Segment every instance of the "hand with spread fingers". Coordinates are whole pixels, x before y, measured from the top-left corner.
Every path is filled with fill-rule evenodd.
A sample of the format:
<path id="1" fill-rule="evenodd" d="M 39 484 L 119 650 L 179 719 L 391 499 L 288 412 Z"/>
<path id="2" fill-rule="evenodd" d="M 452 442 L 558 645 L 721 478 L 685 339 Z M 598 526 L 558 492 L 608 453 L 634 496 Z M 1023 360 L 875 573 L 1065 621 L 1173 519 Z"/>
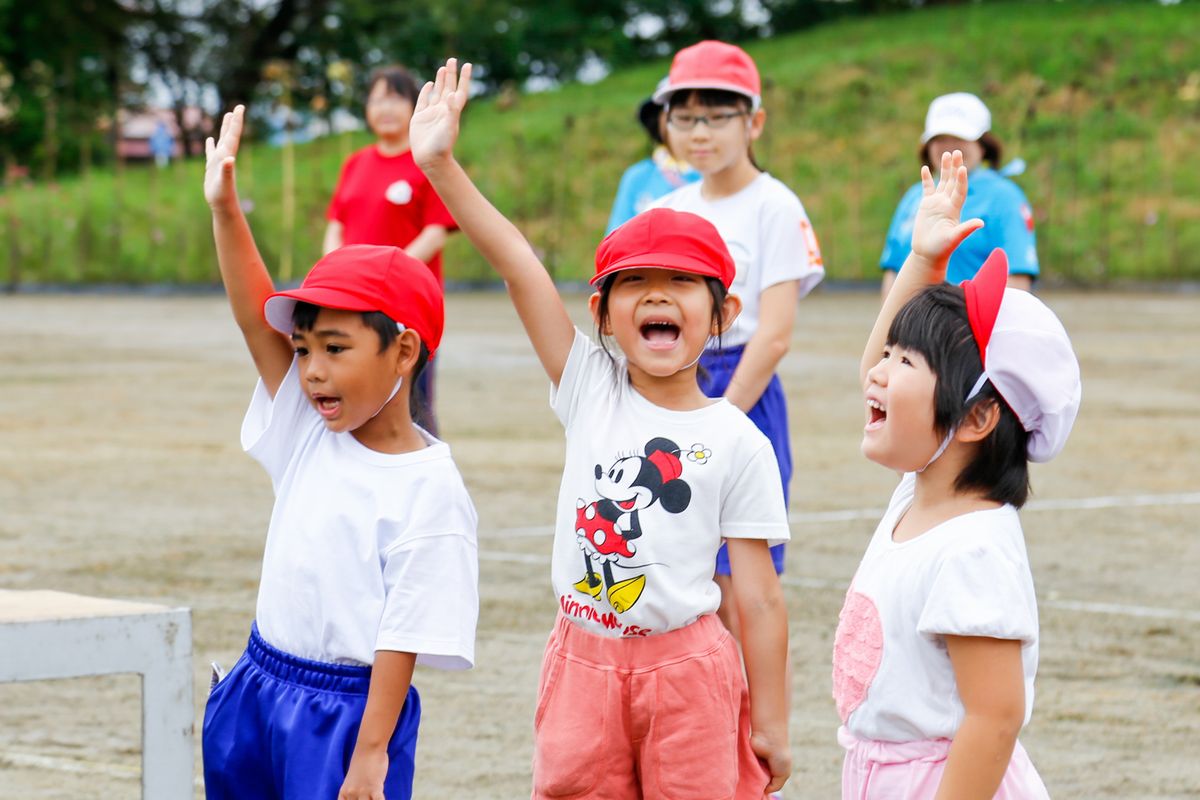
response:
<path id="1" fill-rule="evenodd" d="M 205 199 L 213 209 L 236 201 L 236 191 L 234 177 L 234 166 L 243 128 L 245 107 L 240 104 L 224 115 L 218 139 L 214 142 L 212 137 L 206 138 L 206 165 L 204 183 Z"/>
<path id="2" fill-rule="evenodd" d="M 471 63 L 464 63 L 459 71 L 457 59 L 449 58 L 445 65 L 439 68 L 434 81 L 428 82 L 422 87 L 410 125 L 410 146 L 415 161 L 420 168 L 425 169 L 451 157 L 459 132 L 461 113 L 468 100 L 472 67 Z"/>

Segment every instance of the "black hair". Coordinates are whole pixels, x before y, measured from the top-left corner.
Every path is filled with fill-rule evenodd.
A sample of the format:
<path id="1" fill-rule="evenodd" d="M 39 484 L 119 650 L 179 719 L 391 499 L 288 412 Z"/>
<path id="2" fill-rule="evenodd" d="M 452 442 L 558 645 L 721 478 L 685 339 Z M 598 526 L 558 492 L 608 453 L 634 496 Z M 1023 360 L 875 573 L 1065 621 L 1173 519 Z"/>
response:
<path id="1" fill-rule="evenodd" d="M 416 362 L 409 380 L 410 384 L 410 414 L 414 420 L 431 418 L 427 401 L 417 379 L 425 368 L 429 360 L 429 351 L 422 340 Z M 379 339 L 380 345 L 378 352 L 382 354 L 395 342 L 399 335 L 397 323 L 381 311 L 363 311 L 361 315 L 364 325 L 374 330 Z M 304 302 L 297 302 L 292 313 L 293 329 L 303 331 L 312 331 L 322 307 Z"/>
<path id="2" fill-rule="evenodd" d="M 664 106 L 656 102 L 651 98 L 646 98 L 639 106 L 637 114 L 638 121 L 646 131 L 652 141 L 657 145 L 664 144 L 663 132 L 661 128 L 661 119 Z"/>
<path id="3" fill-rule="evenodd" d="M 706 108 L 725 106 L 734 106 L 744 111 L 751 116 L 755 110 L 751 98 L 741 93 L 731 91 L 715 89 L 685 89 L 674 92 L 668 97 L 666 107 L 669 115 L 671 109 L 686 105 L 694 99 L 700 105 Z M 762 171 L 755 158 L 751 144 L 748 154 L 751 163 L 757 170 Z M 663 140 L 667 141 L 664 134 Z"/>
<path id="4" fill-rule="evenodd" d="M 416 80 L 408 70 L 402 66 L 394 64 L 377 68 L 371 72 L 367 85 L 368 95 L 380 81 L 385 82 L 390 92 L 403 96 L 411 102 L 415 108 L 420 89 Z"/>
<path id="5" fill-rule="evenodd" d="M 921 354 L 936 377 L 934 396 L 934 428 L 940 438 L 946 436 L 974 411 L 995 403 L 999 409 L 999 420 L 992 432 L 980 442 L 974 457 L 956 478 L 955 489 L 960 492 L 980 491 L 987 499 L 1020 508 L 1028 500 L 1029 486 L 1027 451 L 1028 435 L 1016 415 L 989 381 L 968 404 L 965 399 L 982 372 L 980 352 L 971 331 L 962 287 L 941 284 L 928 287 L 906 303 L 894 318 L 887 337 L 887 346 L 899 346 Z"/>
<path id="6" fill-rule="evenodd" d="M 981 161 L 990 165 L 992 169 L 999 169 L 1002 161 L 1003 151 L 1003 146 L 1000 141 L 992 132 L 987 131 L 977 141 L 981 146 L 983 153 Z M 941 165 L 934 165 L 931 161 L 929 154 L 929 142 L 922 144 L 918 152 L 921 163 L 933 170 L 937 169 Z"/>
<path id="7" fill-rule="evenodd" d="M 608 349 L 605 336 L 603 332 L 609 320 L 608 301 L 614 279 L 620 272 L 609 275 L 603 279 L 598 287 L 599 299 L 596 324 L 598 342 L 612 360 L 612 354 Z M 717 328 L 718 349 L 720 347 L 721 333 L 724 327 L 724 304 L 728 291 L 722 282 L 715 277 L 705 276 L 704 280 L 712 298 L 712 322 Z"/>

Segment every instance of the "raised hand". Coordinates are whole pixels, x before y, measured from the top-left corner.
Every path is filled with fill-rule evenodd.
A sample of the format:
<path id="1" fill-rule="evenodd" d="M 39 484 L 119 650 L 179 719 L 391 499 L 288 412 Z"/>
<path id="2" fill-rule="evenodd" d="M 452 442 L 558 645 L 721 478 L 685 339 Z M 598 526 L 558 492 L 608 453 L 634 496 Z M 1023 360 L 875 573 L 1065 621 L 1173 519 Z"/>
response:
<path id="1" fill-rule="evenodd" d="M 452 155 L 453 147 L 458 137 L 461 113 L 468 100 L 472 67 L 470 63 L 464 63 L 459 74 L 457 59 L 449 58 L 445 65 L 439 68 L 434 81 L 425 83 L 420 92 L 410 124 L 410 146 L 415 162 L 423 169 L 434 165 Z"/>
<path id="2" fill-rule="evenodd" d="M 234 178 L 234 166 L 243 128 L 245 106 L 238 104 L 233 111 L 225 114 L 223 118 L 218 139 L 215 143 L 212 137 L 206 138 L 206 165 L 204 183 L 205 198 L 209 205 L 214 208 L 236 201 L 236 192 Z"/>
<path id="3" fill-rule="evenodd" d="M 922 166 L 923 198 L 918 208 L 912 235 L 912 250 L 915 255 L 925 258 L 932 262 L 945 262 L 956 247 L 970 234 L 984 225 L 982 219 L 973 219 L 960 223 L 962 208 L 967 195 L 968 177 L 961 151 L 956 150 L 951 154 L 943 154 L 939 182 L 935 185 L 928 166 Z"/>

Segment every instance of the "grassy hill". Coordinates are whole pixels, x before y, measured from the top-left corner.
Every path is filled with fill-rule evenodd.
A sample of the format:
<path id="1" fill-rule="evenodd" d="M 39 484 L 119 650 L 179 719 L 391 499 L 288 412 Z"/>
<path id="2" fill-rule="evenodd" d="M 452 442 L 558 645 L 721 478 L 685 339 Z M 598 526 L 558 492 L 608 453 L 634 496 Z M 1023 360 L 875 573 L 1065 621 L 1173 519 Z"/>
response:
<path id="1" fill-rule="evenodd" d="M 1007 157 L 1022 156 L 1030 167 L 1018 180 L 1035 206 L 1042 264 L 1048 281 L 1096 284 L 1119 280 L 1200 280 L 1200 61 L 1194 32 L 1200 30 L 1200 5 L 1133 3 L 988 3 L 832 23 L 812 31 L 747 45 L 764 75 L 768 128 L 756 152 L 760 164 L 790 185 L 803 200 L 820 238 L 830 278 L 874 280 L 884 233 L 899 196 L 917 176 L 916 143 L 929 99 L 946 91 L 974 91 L 988 102 Z M 668 67 L 667 59 L 613 74 L 601 83 L 518 97 L 512 103 L 478 102 L 469 107 L 459 156 L 487 194 L 527 235 L 558 279 L 586 278 L 622 170 L 649 150 L 632 112 Z M 209 216 L 201 194 L 202 163 L 188 162 L 160 171 L 148 168 L 100 171 L 49 186 L 19 185 L 6 188 L 0 213 L 0 283 L 125 282 L 216 282 Z M 283 221 L 283 150 L 260 145 L 243 148 L 238 180 L 264 257 L 286 279 L 298 279 L 319 254 L 324 208 L 344 155 L 369 140 L 361 134 L 301 144 L 295 154 L 294 224 L 290 233 Z M 447 278 L 459 281 L 492 280 L 489 268 L 460 235 L 446 250 Z"/>

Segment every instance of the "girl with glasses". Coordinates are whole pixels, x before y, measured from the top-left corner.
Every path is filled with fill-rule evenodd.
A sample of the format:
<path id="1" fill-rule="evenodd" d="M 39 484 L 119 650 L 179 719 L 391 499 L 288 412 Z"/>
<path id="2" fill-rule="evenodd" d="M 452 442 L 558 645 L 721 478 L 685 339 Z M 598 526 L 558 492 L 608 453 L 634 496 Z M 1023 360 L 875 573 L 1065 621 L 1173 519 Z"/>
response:
<path id="1" fill-rule="evenodd" d="M 761 105 L 761 82 L 755 62 L 740 47 L 716 41 L 704 41 L 676 53 L 667 81 L 655 95 L 667 107 L 666 132 L 671 153 L 693 165 L 702 174 L 701 182 L 680 188 L 659 201 L 659 206 L 697 214 L 715 224 L 738 266 L 732 290 L 742 298 L 743 312 L 719 343 L 712 339 L 701 360 L 700 387 L 710 397 L 724 397 L 743 411 L 771 440 L 778 463 L 786 502 L 792 469 L 785 396 L 775 369 L 788 350 L 798 301 L 824 277 L 822 258 L 813 230 L 800 200 L 783 183 L 758 167 L 751 148 L 764 130 L 766 115 Z M 731 590 L 730 565 L 726 548 L 720 549 L 715 570 L 725 599 Z M 727 601 L 722 601 L 721 619 L 740 640 L 740 623 Z M 783 573 L 784 545 L 771 549 L 776 572 Z"/>

